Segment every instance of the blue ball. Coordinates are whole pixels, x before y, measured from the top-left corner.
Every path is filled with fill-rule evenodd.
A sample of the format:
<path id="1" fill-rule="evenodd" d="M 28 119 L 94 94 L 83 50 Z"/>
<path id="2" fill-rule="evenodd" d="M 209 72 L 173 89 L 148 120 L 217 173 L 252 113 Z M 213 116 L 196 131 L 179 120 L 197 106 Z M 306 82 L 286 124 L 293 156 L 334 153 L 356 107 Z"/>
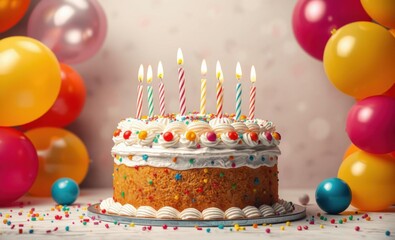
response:
<path id="1" fill-rule="evenodd" d="M 58 204 L 63 205 L 70 205 L 75 202 L 75 201 L 79 195 L 79 187 L 78 185 L 73 179 L 69 178 L 61 178 L 59 179 L 53 183 L 51 190 L 52 197 Z"/>
<path id="2" fill-rule="evenodd" d="M 342 180 L 338 178 L 328 178 L 321 182 L 318 186 L 315 193 L 316 201 L 319 207 L 326 212 L 330 214 L 337 214 L 347 209 L 351 202 L 352 197 L 351 190 L 347 183 Z"/>

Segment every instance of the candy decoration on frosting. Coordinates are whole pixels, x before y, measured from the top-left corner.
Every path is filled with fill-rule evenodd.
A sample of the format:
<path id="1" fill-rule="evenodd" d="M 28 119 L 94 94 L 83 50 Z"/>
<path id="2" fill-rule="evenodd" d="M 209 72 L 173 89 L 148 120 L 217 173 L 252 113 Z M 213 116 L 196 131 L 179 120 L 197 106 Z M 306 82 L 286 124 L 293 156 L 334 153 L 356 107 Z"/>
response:
<path id="1" fill-rule="evenodd" d="M 121 129 L 116 129 L 113 134 L 114 137 L 116 137 L 120 135 L 121 131 Z"/>
<path id="2" fill-rule="evenodd" d="M 179 88 L 179 93 L 180 109 L 180 113 L 182 116 L 186 115 L 186 103 L 185 84 L 185 75 L 184 70 L 182 66 L 183 62 L 183 57 L 181 49 L 179 47 L 177 54 L 177 62 L 179 66 L 178 70 Z"/>
<path id="3" fill-rule="evenodd" d="M 228 135 L 231 140 L 237 140 L 238 138 L 239 137 L 237 132 L 233 131 L 232 132 L 228 132 Z"/>
<path id="4" fill-rule="evenodd" d="M 130 132 L 132 131 L 127 130 L 129 131 L 125 131 L 123 135 L 123 136 L 125 140 L 129 139 L 132 133 Z"/>
<path id="5" fill-rule="evenodd" d="M 144 69 L 143 65 L 140 65 L 138 73 L 138 79 L 139 83 L 137 91 L 138 91 L 137 99 L 136 110 L 137 108 L 136 114 L 136 118 L 139 119 L 141 118 L 142 113 L 142 109 L 143 91 L 143 87 L 142 83 L 144 76 Z"/>
<path id="6" fill-rule="evenodd" d="M 145 130 L 141 131 L 138 133 L 138 138 L 141 140 L 145 140 L 146 139 L 148 135 L 147 131 L 143 131 Z"/>
<path id="7" fill-rule="evenodd" d="M 250 80 L 252 84 L 250 92 L 250 97 L 249 114 L 249 119 L 254 119 L 255 117 L 255 106 L 256 88 L 255 84 L 256 80 L 256 75 L 255 68 L 253 65 L 251 69 Z"/>
<path id="8" fill-rule="evenodd" d="M 207 135 L 207 140 L 213 142 L 215 142 L 217 140 L 217 136 L 215 132 L 208 132 Z"/>
<path id="9" fill-rule="evenodd" d="M 256 141 L 254 142 L 258 141 L 258 134 L 254 132 L 251 132 L 250 134 L 251 140 Z"/>
<path id="10" fill-rule="evenodd" d="M 163 139 L 168 142 L 172 141 L 174 138 L 173 134 L 171 133 L 173 132 L 165 132 L 163 135 Z"/>
<path id="11" fill-rule="evenodd" d="M 185 136 L 186 136 L 186 139 L 190 141 L 194 141 L 196 138 L 196 133 L 192 131 L 188 131 Z"/>
<path id="12" fill-rule="evenodd" d="M 147 81 L 148 87 L 147 85 L 148 102 L 149 118 L 153 117 L 154 113 L 153 95 L 153 89 L 151 85 L 152 79 L 152 69 L 151 65 L 149 65 L 147 71 Z"/>
<path id="13" fill-rule="evenodd" d="M 271 133 L 270 132 L 266 132 L 265 135 L 266 138 L 269 142 L 272 141 L 273 138 Z"/>
<path id="14" fill-rule="evenodd" d="M 237 121 L 239 121 L 241 116 L 242 95 L 242 87 L 240 79 L 241 81 L 242 72 L 241 67 L 239 62 L 237 62 L 236 71 L 236 78 L 238 82 L 236 86 L 236 114 L 235 116 Z"/>
<path id="15" fill-rule="evenodd" d="M 280 139 L 281 141 L 281 135 L 277 132 L 273 132 L 272 134 L 273 138 L 279 141 Z"/>
<path id="16" fill-rule="evenodd" d="M 217 61 L 216 70 L 216 76 L 218 80 L 217 86 L 216 89 L 216 98 L 217 100 L 216 105 L 217 113 L 217 117 L 222 118 L 223 116 L 222 107 L 223 109 L 223 86 L 222 88 L 223 80 L 223 73 L 219 61 Z"/>
<path id="17" fill-rule="evenodd" d="M 158 78 L 160 79 L 159 88 L 160 107 L 160 115 L 163 116 L 165 115 L 165 91 L 163 81 L 164 74 L 163 67 L 161 61 L 160 61 L 158 65 Z"/>
<path id="18" fill-rule="evenodd" d="M 207 79 L 204 77 L 206 77 L 207 69 L 207 65 L 205 59 L 203 59 L 201 67 L 201 72 L 202 76 L 201 83 L 201 93 L 200 110 L 200 114 L 206 114 L 206 85 Z"/>

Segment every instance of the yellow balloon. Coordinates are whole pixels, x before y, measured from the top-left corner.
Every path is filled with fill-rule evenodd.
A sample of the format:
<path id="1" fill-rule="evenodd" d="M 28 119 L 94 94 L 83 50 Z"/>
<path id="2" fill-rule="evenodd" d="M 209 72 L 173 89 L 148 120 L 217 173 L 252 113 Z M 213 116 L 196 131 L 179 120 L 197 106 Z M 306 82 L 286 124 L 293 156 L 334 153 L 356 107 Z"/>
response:
<path id="1" fill-rule="evenodd" d="M 388 90 L 395 82 L 395 39 L 390 32 L 383 27 L 377 24 L 369 22 L 355 22 L 344 26 L 336 31 L 331 37 L 325 46 L 323 62 L 327 76 L 334 86 L 344 93 L 354 97 L 360 99 L 375 95 L 380 95 Z"/>
<path id="2" fill-rule="evenodd" d="M 389 155 L 375 155 L 367 153 L 361 150 L 360 149 L 346 158 L 341 165 L 338 172 L 338 177 L 346 182 L 350 186 L 352 193 L 352 200 L 351 204 L 355 207 L 367 211 L 378 211 L 385 210 L 395 202 L 395 158 L 393 158 Z"/>
<path id="3" fill-rule="evenodd" d="M 0 41 L 0 126 L 15 126 L 24 124 L 32 121 L 38 118 L 48 111 L 55 101 L 58 95 L 61 84 L 61 76 L 59 64 L 54 54 L 44 45 L 40 42 L 34 39 L 26 37 L 9 37 Z"/>
<path id="4" fill-rule="evenodd" d="M 395 28 L 395 1 L 393 0 L 361 0 L 362 5 L 365 10 L 371 18 L 380 24 L 385 26 L 389 28 Z"/>
<path id="5" fill-rule="evenodd" d="M 89 165 L 89 158 L 87 150 L 83 142 L 74 134 L 64 129 L 49 127 L 38 128 L 27 131 L 25 134 L 31 141 L 35 147 L 37 151 L 39 159 L 39 169 L 37 177 L 29 192 L 32 196 L 51 196 L 51 188 L 53 183 L 58 179 L 64 177 L 73 178 L 77 183 L 81 183 L 85 177 L 87 173 Z"/>

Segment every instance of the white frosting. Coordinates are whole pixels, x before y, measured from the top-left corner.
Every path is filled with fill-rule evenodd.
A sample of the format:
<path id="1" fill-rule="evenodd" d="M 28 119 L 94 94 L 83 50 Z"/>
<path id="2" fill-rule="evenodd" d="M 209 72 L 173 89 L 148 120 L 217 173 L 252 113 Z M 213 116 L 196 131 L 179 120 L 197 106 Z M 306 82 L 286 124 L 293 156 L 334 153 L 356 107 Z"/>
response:
<path id="1" fill-rule="evenodd" d="M 258 141 L 253 141 L 251 138 L 251 137 L 250 133 L 244 133 L 243 136 L 243 140 L 245 144 L 251 147 L 254 147 L 258 145 Z"/>
<path id="2" fill-rule="evenodd" d="M 216 134 L 229 133 L 227 132 L 235 131 L 233 126 L 230 124 L 219 124 L 215 126 L 214 125 L 213 129 Z"/>
<path id="3" fill-rule="evenodd" d="M 198 210 L 194 208 L 186 208 L 188 209 L 184 209 L 180 214 L 180 219 L 185 220 L 198 220 L 203 218 L 202 213 Z"/>
<path id="4" fill-rule="evenodd" d="M 278 215 L 289 213 L 293 211 L 293 203 L 282 200 L 272 206 L 266 205 L 261 205 L 259 209 L 253 206 L 248 206 L 242 209 L 236 207 L 232 207 L 226 210 L 225 212 L 218 208 L 212 207 L 205 209 L 201 212 L 194 208 L 189 208 L 185 209 L 180 213 L 179 211 L 172 207 L 167 206 L 163 207 L 157 211 L 153 208 L 149 206 L 141 206 L 136 210 L 132 205 L 128 204 L 123 205 L 113 200 L 111 197 L 101 202 L 100 209 L 104 209 L 108 212 L 114 214 L 147 218 L 173 219 L 192 220 L 197 220 L 232 219 L 255 218 L 262 216 L 267 217 L 274 216 L 276 212 Z M 289 207 L 286 208 L 282 207 L 285 205 Z"/>
<path id="5" fill-rule="evenodd" d="M 248 121 L 247 120 L 246 125 L 249 130 L 249 131 L 254 132 L 260 133 L 258 132 L 260 132 L 260 127 L 257 123 L 250 121 Z"/>
<path id="6" fill-rule="evenodd" d="M 180 138 L 178 134 L 174 132 L 172 132 L 173 135 L 173 139 L 170 141 L 168 141 L 164 140 L 163 135 L 161 135 L 158 141 L 161 146 L 165 148 L 168 148 L 176 146 L 179 142 Z"/>
<path id="7" fill-rule="evenodd" d="M 179 211 L 172 207 L 166 206 L 158 210 L 156 214 L 156 218 L 163 219 L 179 219 L 179 215 L 180 215 Z"/>
<path id="8" fill-rule="evenodd" d="M 265 132 L 261 132 L 259 135 L 259 139 L 264 146 L 271 146 L 273 142 L 273 137 L 271 141 L 268 140 L 266 136 Z M 269 132 L 268 134 L 270 134 Z"/>
<path id="9" fill-rule="evenodd" d="M 240 208 L 236 207 L 232 207 L 228 209 L 225 212 L 225 218 L 228 219 L 238 219 L 245 218 L 245 214 L 244 213 Z"/>
<path id="10" fill-rule="evenodd" d="M 212 130 L 211 126 L 207 123 L 203 121 L 194 121 L 187 126 L 187 130 L 195 132 L 197 136 L 199 136 L 206 132 L 212 131 Z"/>
<path id="11" fill-rule="evenodd" d="M 200 138 L 202 145 L 208 147 L 215 147 L 217 144 L 218 146 L 219 140 L 217 137 L 215 141 L 209 141 L 207 138 L 207 134 L 209 133 L 205 132 L 207 133 L 202 134 Z"/>
<path id="12" fill-rule="evenodd" d="M 231 124 L 232 122 L 232 120 L 228 118 L 224 117 L 222 118 L 215 118 L 211 120 L 210 120 L 209 124 L 212 128 L 213 127 L 219 124 Z"/>
<path id="13" fill-rule="evenodd" d="M 164 128 L 165 130 L 165 125 L 161 123 L 157 122 L 150 122 L 147 127 L 147 130 L 152 132 L 156 134 L 163 132 Z"/>
<path id="14" fill-rule="evenodd" d="M 187 128 L 186 124 L 182 122 L 178 121 L 174 121 L 174 122 L 169 123 L 164 130 L 164 132 L 173 132 L 180 135 L 186 132 Z"/>
<path id="15" fill-rule="evenodd" d="M 180 142 L 182 145 L 183 146 L 188 148 L 192 148 L 196 147 L 199 141 L 199 138 L 196 136 L 195 140 L 191 141 L 186 138 L 186 132 L 185 134 L 181 136 Z"/>
<path id="16" fill-rule="evenodd" d="M 261 216 L 261 214 L 259 210 L 254 206 L 245 206 L 247 207 L 243 208 L 243 212 L 244 212 L 247 218 L 256 218 Z"/>
<path id="17" fill-rule="evenodd" d="M 262 205 L 259 207 L 259 211 L 260 211 L 262 216 L 265 217 L 274 216 L 275 214 L 274 210 L 271 206 L 267 205 Z"/>
<path id="18" fill-rule="evenodd" d="M 153 218 L 157 217 L 156 216 L 156 210 L 153 208 L 149 206 L 142 206 L 138 208 L 136 212 L 136 217 Z"/>
<path id="19" fill-rule="evenodd" d="M 151 146 L 153 141 L 156 136 L 156 134 L 154 132 L 150 131 L 147 132 L 147 137 L 144 139 L 138 139 L 138 143 L 142 146 Z"/>
<path id="20" fill-rule="evenodd" d="M 244 133 L 248 131 L 249 130 L 247 126 L 242 122 L 235 122 L 231 124 L 234 128 L 236 132 L 240 133 Z"/>
<path id="21" fill-rule="evenodd" d="M 239 138 L 235 140 L 230 139 L 228 133 L 229 132 L 225 132 L 221 134 L 221 139 L 224 144 L 231 147 L 235 147 L 240 144 L 239 143 L 239 142 L 244 143 Z"/>
<path id="22" fill-rule="evenodd" d="M 203 218 L 205 220 L 211 220 L 220 219 L 224 219 L 225 214 L 224 213 L 221 209 L 215 207 L 211 207 L 211 208 L 204 209 L 202 212 Z"/>

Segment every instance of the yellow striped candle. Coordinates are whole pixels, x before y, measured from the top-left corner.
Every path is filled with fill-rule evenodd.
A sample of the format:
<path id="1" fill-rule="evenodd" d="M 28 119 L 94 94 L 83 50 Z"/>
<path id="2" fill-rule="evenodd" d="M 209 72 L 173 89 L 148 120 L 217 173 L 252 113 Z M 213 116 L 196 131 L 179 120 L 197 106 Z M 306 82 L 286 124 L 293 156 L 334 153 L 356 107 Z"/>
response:
<path id="1" fill-rule="evenodd" d="M 216 89 L 216 100 L 217 100 L 216 104 L 217 116 L 218 118 L 222 118 L 223 114 L 223 86 L 222 88 L 223 80 L 223 75 L 221 67 L 219 61 L 217 61 L 216 70 L 216 76 L 218 80 L 218 81 Z"/>
<path id="2" fill-rule="evenodd" d="M 201 82 L 201 90 L 200 107 L 200 114 L 206 114 L 206 87 L 207 79 L 204 77 L 206 77 L 207 69 L 207 65 L 205 60 L 202 61 L 201 70 L 202 77 Z"/>

